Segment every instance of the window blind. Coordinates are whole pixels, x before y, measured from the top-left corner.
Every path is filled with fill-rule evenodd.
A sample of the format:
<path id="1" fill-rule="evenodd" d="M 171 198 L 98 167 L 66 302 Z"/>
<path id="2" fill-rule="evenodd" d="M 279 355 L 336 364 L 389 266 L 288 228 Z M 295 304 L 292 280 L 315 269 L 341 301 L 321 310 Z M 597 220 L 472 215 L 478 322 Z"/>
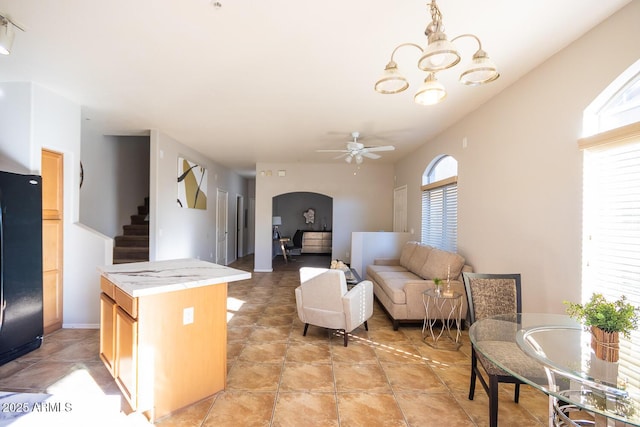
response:
<path id="1" fill-rule="evenodd" d="M 584 150 L 583 269 L 583 301 L 587 300 L 594 292 L 601 293 L 608 299 L 615 300 L 624 294 L 634 306 L 640 306 L 640 137 L 636 137 L 631 140 L 627 139 L 622 145 L 618 143 L 593 146 Z M 630 340 L 621 336 L 620 349 L 620 358 L 626 361 L 620 365 L 621 370 L 619 374 L 621 378 L 631 378 L 631 372 L 623 372 L 624 365 L 640 372 L 640 361 L 637 356 L 640 351 L 640 331 L 633 331 Z M 640 383 L 630 383 L 636 390 L 640 389 Z"/>
<path id="2" fill-rule="evenodd" d="M 422 196 L 422 243 L 452 252 L 457 252 L 457 184 L 456 180 L 448 180 L 445 184 L 440 186 L 436 183 L 423 187 Z"/>

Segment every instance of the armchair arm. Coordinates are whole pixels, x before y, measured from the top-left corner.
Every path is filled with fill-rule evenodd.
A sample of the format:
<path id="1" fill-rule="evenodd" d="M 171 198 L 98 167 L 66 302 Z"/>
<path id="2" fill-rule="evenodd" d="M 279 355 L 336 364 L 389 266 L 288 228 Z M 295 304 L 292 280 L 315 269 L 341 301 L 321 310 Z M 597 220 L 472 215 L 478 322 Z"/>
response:
<path id="1" fill-rule="evenodd" d="M 304 315 L 304 308 L 302 302 L 302 290 L 301 286 L 298 286 L 295 290 L 295 297 L 296 301 L 297 313 L 299 318 L 303 323 L 307 323 L 306 319 Z"/>
<path id="2" fill-rule="evenodd" d="M 350 332 L 370 318 L 373 312 L 373 285 L 371 281 L 366 280 L 359 283 L 346 293 L 342 298 L 346 326 L 344 331 Z"/>

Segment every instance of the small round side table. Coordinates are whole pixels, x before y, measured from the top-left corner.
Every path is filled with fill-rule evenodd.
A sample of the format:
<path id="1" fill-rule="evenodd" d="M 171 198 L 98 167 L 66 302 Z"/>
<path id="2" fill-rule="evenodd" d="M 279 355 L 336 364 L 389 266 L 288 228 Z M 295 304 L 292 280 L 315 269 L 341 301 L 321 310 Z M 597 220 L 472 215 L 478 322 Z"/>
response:
<path id="1" fill-rule="evenodd" d="M 423 301 L 425 308 L 425 316 L 422 331 L 423 340 L 427 344 L 436 349 L 457 350 L 462 345 L 460 341 L 461 331 L 462 295 L 460 292 L 450 291 L 441 291 L 439 292 L 434 289 L 429 289 L 423 292 Z M 434 326 L 438 320 L 442 320 L 442 327 L 440 331 L 434 330 Z M 446 339 L 442 340 L 444 334 Z M 428 311 L 431 307 L 431 313 Z M 431 314 L 429 317 L 427 313 Z"/>

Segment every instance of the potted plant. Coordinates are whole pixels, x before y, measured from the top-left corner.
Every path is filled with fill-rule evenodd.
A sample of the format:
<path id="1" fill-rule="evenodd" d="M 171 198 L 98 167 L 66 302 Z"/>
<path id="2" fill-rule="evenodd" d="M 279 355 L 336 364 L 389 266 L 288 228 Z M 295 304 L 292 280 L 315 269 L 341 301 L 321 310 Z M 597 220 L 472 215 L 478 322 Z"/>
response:
<path id="1" fill-rule="evenodd" d="M 621 333 L 628 338 L 631 331 L 637 328 L 640 318 L 636 307 L 629 303 L 624 295 L 617 300 L 612 302 L 606 300 L 602 294 L 594 293 L 589 301 L 583 304 L 564 301 L 567 306 L 567 313 L 572 317 L 583 322 L 584 326 L 591 327 L 592 339 L 591 345 L 597 357 L 606 361 L 616 362 L 619 357 L 619 334 Z"/>
<path id="2" fill-rule="evenodd" d="M 436 294 L 440 295 L 441 291 L 442 281 L 442 279 L 436 277 L 433 280 L 435 286 L 435 290 Z"/>

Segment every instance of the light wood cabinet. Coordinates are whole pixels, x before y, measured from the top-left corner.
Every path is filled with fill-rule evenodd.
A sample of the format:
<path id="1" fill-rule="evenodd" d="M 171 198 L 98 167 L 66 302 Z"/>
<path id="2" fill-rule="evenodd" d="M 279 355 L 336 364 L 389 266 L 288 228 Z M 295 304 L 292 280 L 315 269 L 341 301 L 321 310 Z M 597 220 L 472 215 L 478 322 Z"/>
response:
<path id="1" fill-rule="evenodd" d="M 100 357 L 111 374 L 115 377 L 115 332 L 114 327 L 115 323 L 116 303 L 107 294 L 103 293 L 100 296 L 101 326 L 102 324 L 100 331 Z"/>
<path id="2" fill-rule="evenodd" d="M 305 231 L 303 235 L 302 242 L 302 253 L 332 253 L 332 232 L 317 232 Z"/>
<path id="3" fill-rule="evenodd" d="M 227 283 L 177 290 L 133 298 L 102 275 L 101 280 L 101 329 L 100 356 L 133 410 L 142 413 L 151 421 L 212 395 L 224 389 L 226 382 L 226 309 Z"/>
<path id="4" fill-rule="evenodd" d="M 43 251 L 43 325 L 45 335 L 62 327 L 63 315 L 63 158 L 62 154 L 42 149 L 41 162 L 42 185 Z"/>
<path id="5" fill-rule="evenodd" d="M 115 359 L 115 378 L 117 383 L 134 410 L 138 404 L 137 394 L 138 390 L 138 375 L 137 339 L 138 325 L 137 321 L 129 316 L 121 307 L 117 307 L 115 318 L 115 340 L 116 344 Z"/>

